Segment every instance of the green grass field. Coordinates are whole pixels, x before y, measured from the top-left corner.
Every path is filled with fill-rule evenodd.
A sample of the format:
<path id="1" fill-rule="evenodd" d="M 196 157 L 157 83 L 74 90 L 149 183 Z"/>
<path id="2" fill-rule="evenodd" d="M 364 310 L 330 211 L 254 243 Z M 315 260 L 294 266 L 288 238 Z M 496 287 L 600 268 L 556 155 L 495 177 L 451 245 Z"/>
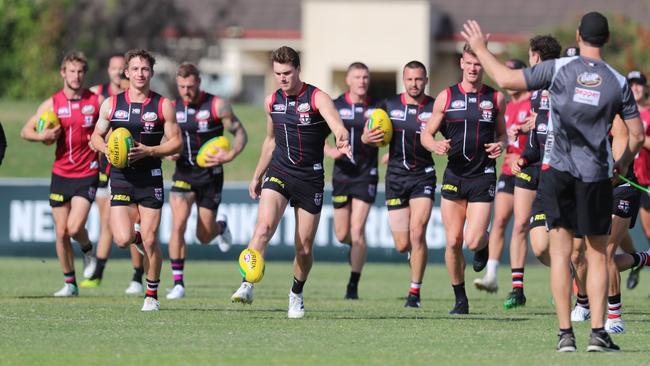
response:
<path id="1" fill-rule="evenodd" d="M 555 354 L 556 326 L 554 311 L 549 302 L 548 271 L 542 266 L 530 266 L 526 271 L 527 307 L 506 311 L 501 307 L 509 285 L 509 273 L 504 267 L 500 271 L 501 289 L 497 295 L 490 295 L 468 288 L 471 315 L 458 317 L 447 316 L 453 297 L 445 267 L 432 265 L 426 273 L 421 309 L 404 309 L 403 303 L 408 283 L 408 266 L 404 264 L 368 264 L 362 277 L 359 301 L 342 301 L 349 268 L 345 264 L 316 263 L 305 289 L 306 318 L 299 320 L 286 319 L 287 298 L 291 277 L 290 263 L 267 262 L 266 278 L 256 288 L 252 307 L 229 303 L 229 297 L 240 281 L 235 262 L 188 262 L 186 269 L 187 298 L 175 301 L 161 300 L 161 311 L 156 314 L 139 312 L 141 297 L 128 297 L 122 293 L 130 278 L 130 266 L 126 260 L 109 261 L 101 288 L 82 291 L 79 298 L 63 299 L 49 297 L 63 283 L 56 259 L 0 259 L 4 279 L 0 283 L 0 365 L 45 364 L 49 365 L 140 364 L 194 365 L 198 364 L 233 365 L 552 365 L 643 364 L 650 347 L 650 298 L 650 277 L 644 272 L 638 289 L 623 292 L 624 314 L 628 333 L 614 337 L 624 352 L 616 355 L 585 353 L 589 324 L 575 324 L 579 352 L 575 354 Z M 169 263 L 165 261 L 161 286 L 162 290 L 172 284 Z M 468 270 L 467 283 L 476 277 Z"/>
<path id="2" fill-rule="evenodd" d="M 54 157 L 54 146 L 46 146 L 42 144 L 28 142 L 20 138 L 20 130 L 25 122 L 35 111 L 38 106 L 38 102 L 0 100 L 0 121 L 3 125 L 8 141 L 8 149 L 3 164 L 0 168 L 0 177 L 49 178 Z M 259 155 L 265 132 L 265 118 L 261 106 L 249 105 L 236 105 L 234 108 L 236 113 L 244 123 L 247 130 L 249 139 L 247 147 L 235 161 L 225 167 L 227 181 L 249 181 L 254 171 Z M 446 165 L 446 157 L 434 156 L 438 180 L 442 180 L 442 174 Z M 174 168 L 173 162 L 163 160 L 163 167 L 164 175 L 167 180 L 171 179 Z M 333 163 L 332 159 L 325 158 L 326 182 L 330 182 Z M 380 180 L 382 183 L 385 170 L 385 165 L 380 165 Z M 387 148 L 380 149 L 380 154 L 387 152 Z"/>

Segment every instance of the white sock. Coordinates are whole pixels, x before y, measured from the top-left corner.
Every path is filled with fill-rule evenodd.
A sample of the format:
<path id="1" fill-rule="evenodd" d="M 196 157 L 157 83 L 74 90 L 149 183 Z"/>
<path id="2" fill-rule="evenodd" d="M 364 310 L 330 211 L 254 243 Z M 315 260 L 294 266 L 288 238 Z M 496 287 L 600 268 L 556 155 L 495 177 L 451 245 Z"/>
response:
<path id="1" fill-rule="evenodd" d="M 496 277 L 499 264 L 499 260 L 488 259 L 486 268 L 486 276 L 491 276 Z"/>

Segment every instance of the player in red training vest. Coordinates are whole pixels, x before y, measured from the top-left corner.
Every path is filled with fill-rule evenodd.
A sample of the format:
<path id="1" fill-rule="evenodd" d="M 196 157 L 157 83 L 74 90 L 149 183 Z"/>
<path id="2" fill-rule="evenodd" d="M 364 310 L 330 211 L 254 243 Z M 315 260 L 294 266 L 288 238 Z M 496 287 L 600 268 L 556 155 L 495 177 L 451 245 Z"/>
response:
<path id="1" fill-rule="evenodd" d="M 29 141 L 38 141 L 48 144 L 56 142 L 55 160 L 53 164 L 49 198 L 56 232 L 56 252 L 64 274 L 65 286 L 53 295 L 59 297 L 77 296 L 79 292 L 74 269 L 74 255 L 71 243 L 71 238 L 79 243 L 84 254 L 84 277 L 90 277 L 95 269 L 96 262 L 85 225 L 97 189 L 99 168 L 97 154 L 89 145 L 90 137 L 98 117 L 100 104 L 103 98 L 82 87 L 88 65 L 85 56 L 79 52 L 69 52 L 62 60 L 60 72 L 64 82 L 64 88 L 40 104 L 36 113 L 27 122 L 21 132 L 21 137 Z M 60 126 L 43 129 L 40 133 L 36 131 L 39 116 L 46 111 L 53 111 L 60 121 Z"/>

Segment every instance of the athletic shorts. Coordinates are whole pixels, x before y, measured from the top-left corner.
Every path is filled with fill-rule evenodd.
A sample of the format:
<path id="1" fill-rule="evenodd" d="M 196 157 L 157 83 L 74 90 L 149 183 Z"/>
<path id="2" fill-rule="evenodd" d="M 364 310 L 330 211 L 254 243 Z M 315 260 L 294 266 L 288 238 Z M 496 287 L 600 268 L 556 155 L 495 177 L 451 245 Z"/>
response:
<path id="1" fill-rule="evenodd" d="M 313 179 L 299 179 L 280 172 L 273 168 L 269 168 L 265 175 L 262 185 L 262 189 L 270 189 L 280 193 L 288 200 L 291 206 L 303 209 L 312 214 L 318 214 L 321 212 L 323 200 L 324 180 L 321 174 Z"/>
<path id="2" fill-rule="evenodd" d="M 98 188 L 104 188 L 108 187 L 108 182 L 109 178 L 107 174 L 100 172 L 98 178 Z"/>
<path id="3" fill-rule="evenodd" d="M 195 200 L 199 208 L 200 207 L 216 211 L 221 203 L 224 178 L 223 174 L 218 175 L 210 182 L 199 185 L 190 183 L 181 179 L 175 174 L 173 178 L 173 184 L 172 182 L 171 192 L 188 193 L 193 192 L 195 196 Z"/>
<path id="4" fill-rule="evenodd" d="M 530 218 L 529 223 L 529 229 L 542 226 L 546 228 L 546 216 L 544 212 L 542 204 L 542 200 L 540 192 L 538 191 L 532 205 Z"/>
<path id="5" fill-rule="evenodd" d="M 501 193 L 514 194 L 515 180 L 515 176 L 513 175 L 507 175 L 501 174 L 498 180 L 497 185 L 497 193 Z"/>
<path id="6" fill-rule="evenodd" d="M 525 189 L 532 190 L 534 191 L 538 189 L 540 176 L 540 166 L 530 166 L 521 170 L 521 172 L 516 175 L 515 182 L 515 186 Z"/>
<path id="7" fill-rule="evenodd" d="M 596 182 L 582 182 L 568 173 L 551 168 L 543 173 L 542 181 L 540 185 L 543 207 L 549 229 L 560 227 L 570 230 L 579 235 L 608 235 L 610 230 L 612 210 L 613 190 L 609 179 Z"/>
<path id="8" fill-rule="evenodd" d="M 57 175 L 53 173 L 51 177 L 49 200 L 51 207 L 60 207 L 71 200 L 75 196 L 79 196 L 85 198 L 90 202 L 94 201 L 97 189 L 98 181 L 98 175 L 96 174 L 88 177 L 80 178 L 68 178 Z"/>
<path id="9" fill-rule="evenodd" d="M 386 199 L 387 210 L 393 210 L 408 207 L 410 199 L 419 198 L 428 198 L 435 201 L 435 192 L 436 180 L 435 169 L 418 173 L 415 172 L 411 174 L 405 175 L 387 171 L 385 188 L 387 193 L 385 195 Z"/>
<path id="10" fill-rule="evenodd" d="M 633 228 L 636 222 L 640 206 L 641 195 L 641 191 L 633 187 L 628 184 L 624 184 L 613 188 L 613 199 L 612 214 L 622 218 L 631 218 L 630 228 Z"/>
<path id="11" fill-rule="evenodd" d="M 377 191 L 377 181 L 372 181 L 340 182 L 333 179 L 332 204 L 335 209 L 341 208 L 346 206 L 355 198 L 370 204 L 374 204 Z"/>
<path id="12" fill-rule="evenodd" d="M 647 211 L 650 211 L 650 193 L 642 192 L 641 191 L 640 200 L 640 207 Z"/>
<path id="13" fill-rule="evenodd" d="M 471 178 L 459 177 L 447 169 L 444 174 L 441 192 L 443 198 L 450 200 L 466 200 L 469 202 L 494 202 L 496 183 L 496 174 L 486 174 Z"/>
<path id="14" fill-rule="evenodd" d="M 136 204 L 143 207 L 154 209 L 161 209 L 164 202 L 164 196 L 163 181 L 162 177 L 150 178 L 134 184 L 128 181 L 112 177 L 110 180 L 111 200 L 111 206 L 127 206 L 132 204 Z"/>

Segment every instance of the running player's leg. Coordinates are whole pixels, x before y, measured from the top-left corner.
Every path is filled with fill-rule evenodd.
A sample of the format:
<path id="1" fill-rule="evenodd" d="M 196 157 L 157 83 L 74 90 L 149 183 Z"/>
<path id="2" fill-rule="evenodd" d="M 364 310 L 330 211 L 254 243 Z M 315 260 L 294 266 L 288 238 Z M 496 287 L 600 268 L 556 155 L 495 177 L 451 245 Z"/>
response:
<path id="1" fill-rule="evenodd" d="M 512 216 L 513 210 L 513 194 L 506 191 L 500 191 L 496 193 L 495 202 L 495 210 L 489 237 L 489 256 L 486 268 L 486 275 L 481 279 L 474 280 L 475 286 L 480 290 L 485 290 L 489 292 L 494 292 L 498 289 L 497 280 L 497 270 L 504 246 L 504 236 L 506 227 Z M 482 281 L 479 283 L 476 281 Z"/>
<path id="2" fill-rule="evenodd" d="M 349 281 L 347 285 L 346 294 L 346 298 L 358 298 L 358 285 L 362 271 L 366 261 L 366 257 L 367 249 L 365 233 L 365 227 L 371 204 L 362 200 L 356 198 L 352 198 L 350 224 L 350 237 L 351 241 L 350 256 L 351 273 Z"/>
<path id="3" fill-rule="evenodd" d="M 586 250 L 586 246 L 584 238 L 579 236 L 573 238 L 571 260 L 571 266 L 573 277 L 573 291 L 576 296 L 576 302 L 571 314 L 571 320 L 574 322 L 579 322 L 588 320 L 591 315 L 589 300 L 587 293 L 586 280 L 588 268 L 585 255 Z"/>
<path id="4" fill-rule="evenodd" d="M 605 326 L 606 331 L 610 333 L 623 333 L 625 330 L 623 321 L 621 317 L 622 309 L 620 283 L 620 273 L 615 261 L 615 255 L 620 243 L 627 232 L 632 218 L 625 218 L 614 215 L 612 217 L 612 224 L 606 251 L 607 255 L 607 267 L 609 283 L 607 297 L 607 318 Z"/>
<path id="5" fill-rule="evenodd" d="M 510 257 L 511 267 L 513 274 L 520 268 L 523 275 L 528 248 L 526 238 L 528 231 L 532 206 L 536 196 L 536 191 L 519 187 L 515 187 L 514 200 L 514 221 L 510 246 Z M 523 277 L 521 280 L 523 288 Z M 513 288 L 515 288 L 514 280 L 513 282 Z"/>
<path id="6" fill-rule="evenodd" d="M 650 194 L 644 192 L 641 201 L 643 206 L 641 208 L 639 214 L 642 228 L 645 235 L 648 240 L 649 246 L 650 244 Z"/>
<path id="7" fill-rule="evenodd" d="M 90 278 L 87 284 L 94 287 L 98 286 L 103 277 L 103 272 L 111 250 L 112 240 L 112 236 L 110 232 L 109 222 L 110 208 L 110 201 L 107 188 L 102 188 L 105 192 L 101 193 L 99 188 L 95 200 L 98 208 L 100 219 L 100 234 L 97 243 L 96 253 L 97 265 L 93 274 Z M 85 287 L 83 283 L 80 286 Z"/>
<path id="8" fill-rule="evenodd" d="M 467 204 L 467 200 L 450 200 L 443 197 L 440 206 L 443 225 L 445 229 L 446 238 L 445 261 L 453 290 L 455 295 L 455 306 L 452 310 L 453 313 L 468 313 L 468 302 L 465 290 L 464 274 L 465 266 L 465 259 L 462 251 L 463 241 L 463 231 L 465 223 Z"/>
<path id="9" fill-rule="evenodd" d="M 112 203 L 110 214 L 110 226 L 113 239 L 117 246 L 121 248 L 126 248 L 135 242 L 136 236 L 134 228 L 134 224 L 137 222 L 138 212 L 137 208 L 135 204 L 117 206 Z"/>
<path id="10" fill-rule="evenodd" d="M 93 247 L 91 243 L 85 226 L 91 205 L 91 201 L 84 197 L 80 196 L 73 196 L 70 202 L 70 211 L 68 217 L 67 225 L 68 235 L 73 239 L 78 242 L 83 253 L 84 277 L 89 278 L 92 276 L 95 271 L 96 265 L 96 259 L 92 251 Z"/>
<path id="11" fill-rule="evenodd" d="M 156 236 L 160 222 L 161 210 L 157 208 L 151 208 L 138 205 L 137 209 L 140 216 L 140 220 L 142 244 L 144 248 L 146 261 L 148 265 L 146 269 L 146 277 L 147 287 L 145 293 L 145 297 L 151 297 L 157 300 L 157 291 L 160 280 L 160 275 L 162 264 L 162 252 Z"/>
<path id="12" fill-rule="evenodd" d="M 543 265 L 550 267 L 549 240 L 549 236 L 548 232 L 544 226 L 537 226 L 531 228 L 529 232 L 531 245 L 534 254 Z"/>
<path id="13" fill-rule="evenodd" d="M 591 314 L 592 329 L 602 329 L 604 326 L 604 319 L 608 286 L 607 257 L 606 253 L 608 237 L 607 235 L 588 235 L 586 238 L 586 259 L 589 264 L 588 276 L 586 280 L 587 292 L 589 299 Z"/>
<path id="14" fill-rule="evenodd" d="M 172 214 L 172 230 L 168 246 L 168 250 L 171 266 L 174 285 L 172 289 L 167 295 L 167 299 L 175 299 L 184 297 L 185 293 L 183 274 L 186 255 L 186 245 L 184 236 L 187 226 L 187 222 L 194 200 L 195 194 L 189 190 L 182 192 L 171 192 L 169 201 Z M 199 225 L 197 220 L 197 226 Z"/>
<path id="15" fill-rule="evenodd" d="M 349 196 L 348 198 L 348 202 L 345 206 L 339 207 L 335 207 L 333 211 L 333 217 L 334 223 L 335 235 L 338 241 L 344 244 L 351 245 L 351 225 L 352 207 L 352 203 Z"/>
<path id="16" fill-rule="evenodd" d="M 144 274 L 144 259 L 143 255 L 139 253 L 138 249 L 134 245 L 130 245 L 129 248 L 130 256 L 133 269 L 132 277 L 128 287 L 125 291 L 126 294 L 141 294 L 144 292 L 144 288 L 142 284 L 142 278 Z"/>
<path id="17" fill-rule="evenodd" d="M 56 240 L 56 251 L 64 276 L 65 285 L 62 289 L 54 294 L 54 296 L 73 296 L 78 294 L 78 290 L 77 285 L 74 267 L 74 257 L 69 235 L 67 233 L 67 222 L 71 204 L 67 202 L 60 205 L 52 207 L 52 214 L 55 226 Z"/>
<path id="18" fill-rule="evenodd" d="M 489 202 L 469 202 L 466 209 L 467 223 L 463 237 L 468 249 L 475 252 L 481 249 L 487 244 L 488 238 L 487 230 L 490 220 L 490 216 L 492 204 Z"/>
<path id="19" fill-rule="evenodd" d="M 302 318 L 304 315 L 303 294 L 303 289 L 313 264 L 313 243 L 320 217 L 320 213 L 312 213 L 296 206 L 294 209 L 296 223 L 295 230 L 295 255 L 293 267 L 293 281 L 289 296 L 288 318 Z"/>
<path id="20" fill-rule="evenodd" d="M 428 258 L 428 250 L 426 240 L 426 232 L 433 204 L 433 199 L 422 197 L 409 199 L 410 216 L 409 221 L 409 239 L 411 250 L 410 264 L 411 274 L 411 285 L 409 295 L 417 295 L 417 302 L 420 303 L 420 288 L 423 280 Z"/>
<path id="21" fill-rule="evenodd" d="M 410 239 L 411 237 L 409 231 L 410 227 L 411 209 L 407 201 L 404 200 L 400 206 L 389 206 L 388 215 L 390 227 L 396 250 L 400 253 L 408 253 L 408 257 L 409 265 L 412 266 L 412 248 Z M 421 283 L 411 281 L 410 284 L 405 307 L 412 307 L 416 308 L 420 307 L 420 291 Z"/>

